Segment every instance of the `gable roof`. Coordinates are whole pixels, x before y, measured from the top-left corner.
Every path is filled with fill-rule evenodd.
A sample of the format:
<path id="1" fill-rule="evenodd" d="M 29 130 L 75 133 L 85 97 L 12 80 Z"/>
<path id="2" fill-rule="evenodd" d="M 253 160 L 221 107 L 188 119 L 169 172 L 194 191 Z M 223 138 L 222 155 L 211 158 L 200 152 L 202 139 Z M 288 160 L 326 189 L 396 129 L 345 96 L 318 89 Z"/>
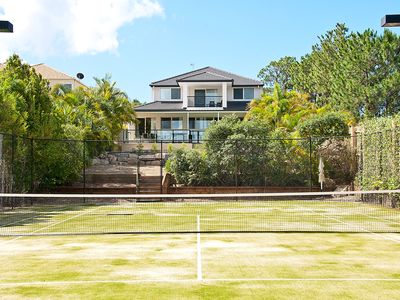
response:
<path id="1" fill-rule="evenodd" d="M 160 101 L 156 101 L 154 102 L 147 103 L 134 107 L 135 111 L 139 112 L 144 111 L 142 112 L 153 111 L 183 111 L 182 107 L 183 103 L 182 101 L 164 101 L 166 102 Z"/>
<path id="2" fill-rule="evenodd" d="M 205 82 L 209 81 L 228 82 L 226 81 L 232 82 L 232 86 L 261 86 L 264 84 L 262 82 L 231 73 L 226 71 L 220 70 L 209 66 L 204 68 L 203 68 L 192 71 L 158 81 L 152 82 L 149 86 L 157 86 L 161 87 L 163 86 L 168 87 L 179 86 L 179 82 Z"/>
<path id="3" fill-rule="evenodd" d="M 40 64 L 31 65 L 31 67 L 35 69 L 36 73 L 40 74 L 43 78 L 49 80 L 49 81 L 54 80 L 66 80 L 75 81 L 77 82 L 81 85 L 86 87 L 82 82 L 75 78 L 55 69 L 50 67 L 44 63 L 40 63 Z M 0 70 L 4 68 L 6 64 L 0 64 Z"/>
<path id="4" fill-rule="evenodd" d="M 75 78 L 52 68 L 43 63 L 39 63 L 41 64 L 35 64 L 30 67 L 34 68 L 37 73 L 41 74 L 43 78 L 45 78 L 49 80 L 76 80 Z"/>

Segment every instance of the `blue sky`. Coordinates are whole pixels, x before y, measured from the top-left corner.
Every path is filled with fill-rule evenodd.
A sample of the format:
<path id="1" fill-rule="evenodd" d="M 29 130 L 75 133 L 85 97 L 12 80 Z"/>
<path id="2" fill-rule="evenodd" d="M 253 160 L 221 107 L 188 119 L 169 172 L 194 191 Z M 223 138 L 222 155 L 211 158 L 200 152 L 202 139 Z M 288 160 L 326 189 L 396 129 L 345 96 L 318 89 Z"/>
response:
<path id="1" fill-rule="evenodd" d="M 318 36 L 333 28 L 337 22 L 344 23 L 353 31 L 362 31 L 369 28 L 382 32 L 379 21 L 384 14 L 393 13 L 400 13 L 400 2 L 396 0 L 337 0 L 333 1 L 295 0 L 268 1 L 243 0 L 143 0 L 148 6 L 145 13 L 125 16 L 124 22 L 109 25 L 113 26 L 117 45 L 110 39 L 105 38 L 104 46 L 107 42 L 111 45 L 101 50 L 102 43 L 96 43 L 96 28 L 77 39 L 72 51 L 66 51 L 58 30 L 48 30 L 52 25 L 51 20 L 44 24 L 45 30 L 26 28 L 33 31 L 31 44 L 11 43 L 11 36 L 7 36 L 8 48 L 2 51 L 15 51 L 31 64 L 43 62 L 70 75 L 80 72 L 85 74 L 84 84 L 93 85 L 93 76 L 100 77 L 109 72 L 120 88 L 126 91 L 130 98 L 136 98 L 142 101 L 149 101 L 150 97 L 149 83 L 163 78 L 190 71 L 192 63 L 198 68 L 210 65 L 218 68 L 249 77 L 256 78 L 259 70 L 271 61 L 287 55 L 299 57 L 310 51 L 312 45 L 318 41 Z M 0 0 L 0 19 L 6 17 L 11 21 L 15 20 L 12 12 L 18 11 L 15 2 L 22 8 L 28 2 L 20 0 Z M 93 26 L 100 30 L 103 22 L 86 15 L 91 13 L 89 7 L 85 7 L 74 19 L 87 18 Z M 32 18 L 40 14 L 40 10 L 52 9 L 45 3 L 51 0 L 29 0 L 43 5 L 36 4 Z M 78 29 L 72 35 L 78 36 L 81 28 L 86 27 L 85 23 L 79 23 Z M 141 2 L 142 0 L 119 0 L 130 8 L 128 2 Z M 18 31 L 18 20 L 23 16 L 17 15 L 14 23 L 15 31 Z M 118 11 L 113 16 L 113 20 L 117 19 L 124 11 Z M 40 45 L 47 45 L 44 50 L 52 48 L 48 52 L 40 49 Z M 65 20 L 66 27 L 76 24 Z M 0 39 L 0 52 L 4 38 L 1 34 Z M 400 34 L 400 28 L 392 28 L 392 30 Z M 72 34 L 63 32 L 69 39 Z M 97 1 L 98 5 L 100 10 L 102 1 Z M 24 36 L 16 36 L 22 40 Z"/>

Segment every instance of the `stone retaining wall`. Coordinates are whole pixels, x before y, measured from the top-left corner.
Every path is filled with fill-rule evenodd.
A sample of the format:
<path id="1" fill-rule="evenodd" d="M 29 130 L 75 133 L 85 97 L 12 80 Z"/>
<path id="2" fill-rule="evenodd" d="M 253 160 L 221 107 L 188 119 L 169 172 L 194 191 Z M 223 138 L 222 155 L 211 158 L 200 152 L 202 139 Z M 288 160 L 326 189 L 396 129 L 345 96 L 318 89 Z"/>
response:
<path id="1" fill-rule="evenodd" d="M 95 166 L 98 165 L 131 165 L 136 166 L 139 160 L 142 165 L 160 165 L 160 161 L 161 157 L 165 160 L 167 159 L 167 154 L 165 153 L 162 155 L 159 153 L 152 154 L 150 153 L 146 153 L 139 156 L 137 153 L 129 152 L 110 152 L 105 154 L 102 154 L 92 160 L 91 165 Z"/>

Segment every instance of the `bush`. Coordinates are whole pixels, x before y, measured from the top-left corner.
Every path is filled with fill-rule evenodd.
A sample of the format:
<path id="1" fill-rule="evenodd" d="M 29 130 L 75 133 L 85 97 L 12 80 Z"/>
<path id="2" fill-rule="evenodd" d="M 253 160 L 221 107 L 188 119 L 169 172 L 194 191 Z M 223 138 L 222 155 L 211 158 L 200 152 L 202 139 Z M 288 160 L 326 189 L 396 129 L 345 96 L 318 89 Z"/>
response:
<path id="1" fill-rule="evenodd" d="M 313 142 L 314 146 L 320 145 L 331 137 L 345 137 L 349 136 L 349 128 L 345 120 L 346 116 L 340 113 L 334 112 L 330 112 L 320 115 L 315 115 L 306 120 L 298 125 L 297 129 L 301 137 L 313 137 Z"/>
<path id="2" fill-rule="evenodd" d="M 279 139 L 282 135 L 277 131 L 271 133 L 265 125 L 254 121 L 241 121 L 237 116 L 230 116 L 214 123 L 206 130 L 203 151 L 182 149 L 174 150 L 167 164 L 169 170 L 175 177 L 177 183 L 188 185 L 256 186 L 277 185 L 283 186 L 294 185 L 303 185 L 309 180 L 308 155 L 293 139 Z"/>
<path id="3" fill-rule="evenodd" d="M 167 162 L 166 167 L 167 172 L 170 172 L 174 176 L 177 183 L 182 184 L 189 186 L 206 185 L 212 185 L 214 181 L 213 180 L 213 175 L 211 171 L 210 166 L 206 158 L 205 154 L 198 151 L 194 149 L 187 149 L 183 147 L 182 148 L 176 149 L 172 151 L 171 156 Z"/>

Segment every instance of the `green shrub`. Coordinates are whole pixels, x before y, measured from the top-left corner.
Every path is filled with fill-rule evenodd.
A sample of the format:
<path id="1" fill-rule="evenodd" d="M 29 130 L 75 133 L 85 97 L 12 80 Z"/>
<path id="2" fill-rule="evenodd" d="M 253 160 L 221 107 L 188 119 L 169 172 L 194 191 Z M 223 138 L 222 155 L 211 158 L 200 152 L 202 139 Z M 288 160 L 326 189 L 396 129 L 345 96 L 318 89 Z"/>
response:
<path id="1" fill-rule="evenodd" d="M 171 156 L 167 162 L 166 166 L 166 170 L 172 174 L 176 178 L 177 183 L 182 184 L 189 186 L 208 185 L 213 185 L 213 175 L 211 171 L 210 166 L 206 157 L 205 154 L 198 151 L 194 149 L 188 149 L 184 147 L 183 148 L 179 148 L 172 151 Z"/>
<path id="2" fill-rule="evenodd" d="M 345 120 L 346 116 L 340 113 L 336 112 L 329 112 L 321 115 L 315 115 L 306 120 L 298 125 L 297 129 L 301 137 L 313 137 L 313 145 L 316 146 L 321 145 L 325 141 L 331 137 L 345 137 L 349 136 L 349 128 Z"/>

